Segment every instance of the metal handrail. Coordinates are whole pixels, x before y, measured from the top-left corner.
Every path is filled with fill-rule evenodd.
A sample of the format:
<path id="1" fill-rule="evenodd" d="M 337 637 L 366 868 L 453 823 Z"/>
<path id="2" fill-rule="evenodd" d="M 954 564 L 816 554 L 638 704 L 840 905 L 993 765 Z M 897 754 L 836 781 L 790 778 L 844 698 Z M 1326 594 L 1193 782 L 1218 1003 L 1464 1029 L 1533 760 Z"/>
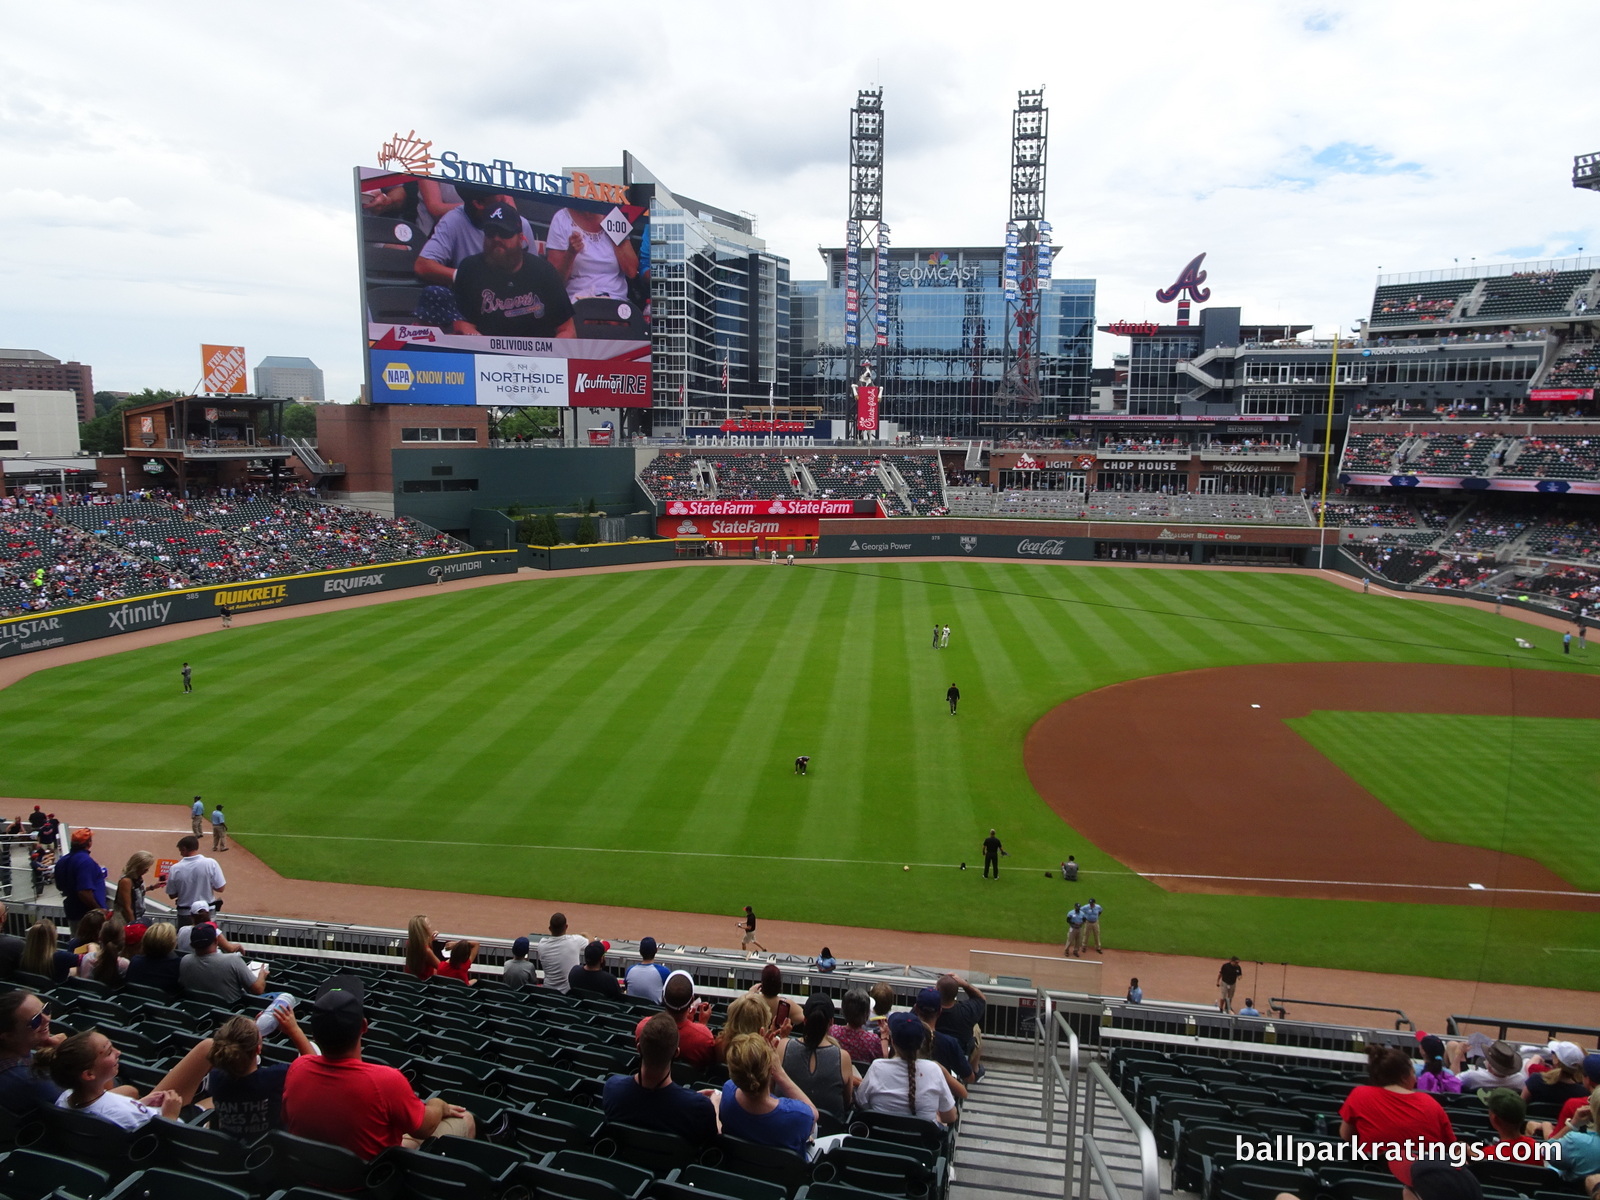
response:
<path id="1" fill-rule="evenodd" d="M 1600 1028 L 1590 1026 L 1572 1025 L 1539 1021 L 1526 1021 L 1496 1017 L 1483 1017 L 1451 1014 L 1447 1019 L 1447 1032 L 1453 1036 L 1461 1035 L 1461 1024 L 1481 1025 L 1497 1028 L 1497 1038 L 1504 1041 L 1511 1030 L 1534 1031 L 1544 1031 L 1547 1040 L 1553 1038 L 1558 1034 L 1573 1034 L 1593 1038 L 1600 1038 Z"/>
<path id="2" fill-rule="evenodd" d="M 1415 1031 L 1415 1025 L 1403 1010 L 1396 1008 L 1358 1005 L 1290 998 L 1270 997 L 1269 1002 L 1269 1010 L 1281 1018 L 1287 1016 L 1286 1004 L 1322 1007 L 1353 1011 L 1390 1013 L 1396 1015 L 1395 1026 L 1397 1030 L 1403 1027 Z"/>
<path id="3" fill-rule="evenodd" d="M 1082 1200 L 1088 1200 L 1091 1165 L 1098 1177 L 1106 1200 L 1122 1200 L 1122 1193 L 1112 1178 L 1110 1170 L 1093 1134 L 1096 1109 L 1095 1094 L 1097 1087 L 1104 1092 L 1129 1130 L 1138 1139 L 1141 1177 L 1141 1200 L 1160 1200 L 1160 1178 L 1155 1139 L 1151 1130 L 1141 1119 L 1098 1062 L 1090 1062 L 1087 1067 L 1082 1142 L 1083 1152 L 1078 1196 Z"/>
<path id="4" fill-rule="evenodd" d="M 1064 1091 L 1066 1099 L 1066 1127 L 1068 1143 L 1068 1154 L 1064 1172 L 1064 1181 L 1069 1182 L 1072 1174 L 1071 1142 L 1076 1126 L 1081 1051 L 1079 1039 L 1064 1013 L 1054 1011 L 1048 998 L 1041 989 L 1040 996 L 1041 1007 L 1038 1020 L 1045 1033 L 1045 1065 L 1048 1073 L 1041 1079 L 1041 1099 L 1045 1125 L 1045 1140 L 1047 1147 L 1053 1143 L 1057 1087 Z M 1068 1052 L 1068 1066 L 1063 1072 L 1059 1059 L 1060 1036 L 1066 1035 Z"/>

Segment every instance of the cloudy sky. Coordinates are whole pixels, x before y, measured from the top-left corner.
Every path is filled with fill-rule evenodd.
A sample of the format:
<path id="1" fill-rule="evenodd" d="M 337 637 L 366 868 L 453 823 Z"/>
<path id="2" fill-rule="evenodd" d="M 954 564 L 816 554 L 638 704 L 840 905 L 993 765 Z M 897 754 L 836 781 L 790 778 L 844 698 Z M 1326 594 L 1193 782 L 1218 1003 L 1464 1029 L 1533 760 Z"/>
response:
<path id="1" fill-rule="evenodd" d="M 1010 115 L 1019 88 L 1044 86 L 1050 114 L 1049 212 L 1060 248 L 1056 274 L 1097 278 L 1101 321 L 1158 316 L 1153 293 L 1204 249 L 1215 303 L 1243 306 L 1245 319 L 1347 326 L 1366 311 L 1376 273 L 1600 252 L 1600 196 L 1570 188 L 1571 155 L 1600 149 L 1600 120 L 1569 48 L 1596 45 L 1600 4 L 1457 0 L 1448 6 L 1384 2 L 1038 3 L 979 7 L 939 3 L 750 3 L 421 5 L 409 3 L 29 4 L 0 0 L 0 231 L 0 342 L 92 363 L 99 388 L 193 387 L 200 341 L 244 344 L 252 365 L 266 354 L 308 355 L 326 370 L 331 400 L 358 394 L 361 356 L 350 167 L 371 162 L 384 139 L 413 128 L 440 148 L 538 170 L 616 162 L 627 148 L 677 191 L 758 217 L 760 231 L 802 278 L 821 276 L 816 246 L 842 240 L 848 111 L 860 86 L 886 89 L 886 214 L 899 245 L 997 244 L 1006 217 Z"/>

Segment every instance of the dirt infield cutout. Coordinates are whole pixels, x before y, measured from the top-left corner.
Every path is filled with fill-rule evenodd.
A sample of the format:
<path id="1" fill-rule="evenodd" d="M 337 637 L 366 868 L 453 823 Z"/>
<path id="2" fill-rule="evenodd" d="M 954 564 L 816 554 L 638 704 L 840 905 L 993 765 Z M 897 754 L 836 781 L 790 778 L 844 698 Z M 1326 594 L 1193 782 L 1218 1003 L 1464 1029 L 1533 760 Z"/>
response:
<path id="1" fill-rule="evenodd" d="M 1308 663 L 1225 667 L 1149 677 L 1088 692 L 1056 708 L 1035 724 L 1025 740 L 1025 763 L 1036 790 L 1058 815 L 1100 848 L 1168 891 L 1600 911 L 1600 893 L 1583 892 L 1532 858 L 1468 846 L 1431 842 L 1296 733 L 1285 721 L 1322 710 L 1600 719 L 1600 678 L 1570 673 L 1467 666 L 1384 663 Z"/>

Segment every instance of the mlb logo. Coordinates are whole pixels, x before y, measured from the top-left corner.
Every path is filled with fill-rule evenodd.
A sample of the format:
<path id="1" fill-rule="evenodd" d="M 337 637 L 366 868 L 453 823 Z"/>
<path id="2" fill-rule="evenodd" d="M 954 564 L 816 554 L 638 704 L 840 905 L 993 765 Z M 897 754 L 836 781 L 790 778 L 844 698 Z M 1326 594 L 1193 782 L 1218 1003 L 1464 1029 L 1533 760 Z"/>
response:
<path id="1" fill-rule="evenodd" d="M 970 535 L 964 535 L 960 537 L 960 542 L 963 552 L 970 553 L 976 548 L 977 542 L 977 537 Z"/>

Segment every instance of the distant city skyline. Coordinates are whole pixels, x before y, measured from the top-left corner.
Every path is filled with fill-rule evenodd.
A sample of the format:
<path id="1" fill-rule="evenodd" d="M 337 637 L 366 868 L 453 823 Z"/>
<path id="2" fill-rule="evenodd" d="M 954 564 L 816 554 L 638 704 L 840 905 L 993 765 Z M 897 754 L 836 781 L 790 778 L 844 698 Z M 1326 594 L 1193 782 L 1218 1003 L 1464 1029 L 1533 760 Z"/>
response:
<path id="1" fill-rule="evenodd" d="M 195 386 L 202 342 L 245 346 L 252 361 L 285 351 L 320 363 L 329 400 L 354 400 L 363 376 L 350 167 L 373 163 L 383 142 L 408 131 L 471 158 L 508 158 L 527 171 L 618 162 L 630 150 L 687 194 L 755 217 L 770 250 L 793 261 L 796 279 L 821 277 L 816 247 L 843 241 L 848 113 L 859 87 L 883 86 L 886 130 L 885 213 L 898 245 L 995 246 L 1005 222 L 1011 111 L 1019 88 L 1044 87 L 1051 132 L 1048 214 L 1055 230 L 1057 277 L 1096 279 L 1100 321 L 1167 319 L 1153 293 L 1203 250 L 1215 304 L 1241 307 L 1245 320 L 1347 328 L 1366 311 L 1377 274 L 1571 255 L 1600 248 L 1600 197 L 1569 187 L 1572 155 L 1600 149 L 1588 106 L 1547 86 L 1523 86 L 1540 64 L 1600 33 L 1600 9 L 1548 0 L 1517 10 L 1472 0 L 1439 10 L 1361 2 L 1052 7 L 982 22 L 937 20 L 924 5 L 882 4 L 863 27 L 859 7 L 823 2 L 797 24 L 787 13 L 708 2 L 615 17 L 596 35 L 593 12 L 517 6 L 553 53 L 445 86 L 373 87 L 374 69 L 430 61 L 438 30 L 425 21 L 374 21 L 372 10 L 324 8 L 284 24 L 275 13 L 178 3 L 150 13 L 94 0 L 69 12 L 49 6 L 11 10 L 0 58 L 0 150 L 8 167 L 0 214 L 10 232 L 0 308 L 6 342 L 90 365 L 104 390 Z M 1120 342 L 1100 335 L 1094 361 L 1103 366 Z M 128 70 L 128 46 L 140 47 L 140 69 Z"/>

